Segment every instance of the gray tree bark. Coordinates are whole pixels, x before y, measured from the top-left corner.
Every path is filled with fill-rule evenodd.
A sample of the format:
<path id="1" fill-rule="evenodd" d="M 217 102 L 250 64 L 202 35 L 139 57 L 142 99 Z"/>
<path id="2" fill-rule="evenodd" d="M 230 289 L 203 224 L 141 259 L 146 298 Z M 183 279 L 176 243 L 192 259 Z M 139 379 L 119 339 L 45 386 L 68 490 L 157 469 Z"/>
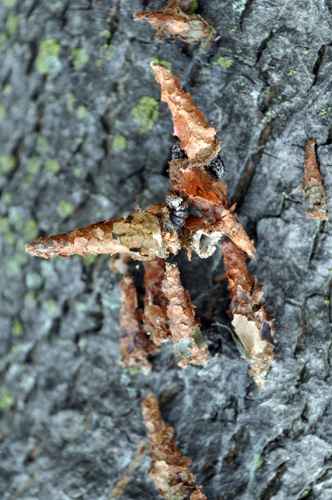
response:
<path id="1" fill-rule="evenodd" d="M 197 12 L 213 22 L 219 35 L 206 53 L 178 41 L 154 42 L 154 31 L 146 22 L 133 22 L 134 12 L 164 7 L 162 0 L 113 0 L 91 1 L 2 0 L 0 7 L 1 30 L 0 181 L 1 241 L 0 488 L 2 499 L 107 500 L 146 437 L 139 401 L 150 390 L 158 397 L 165 422 L 175 428 L 175 437 L 181 451 L 193 460 L 192 470 L 210 500 L 332 499 L 331 364 L 331 324 L 332 246 L 331 223 L 307 218 L 298 188 L 302 182 L 307 139 L 317 140 L 317 155 L 325 188 L 332 194 L 332 50 L 331 39 L 332 9 L 330 0 L 269 2 L 261 0 L 200 1 Z M 119 277 L 109 270 L 107 257 L 42 260 L 28 257 L 23 246 L 35 237 L 63 232 L 131 212 L 136 198 L 142 208 L 164 199 L 169 186 L 166 170 L 174 138 L 170 112 L 160 100 L 160 89 L 148 67 L 152 57 L 168 61 L 221 139 L 229 196 L 237 205 L 237 215 L 255 242 L 258 261 L 249 263 L 250 274 L 264 284 L 268 310 L 276 316 L 276 361 L 262 390 L 248 377 L 248 366 L 235 347 L 229 330 L 227 282 L 217 279 L 224 271 L 220 252 L 205 261 L 194 257 L 190 263 L 185 253 L 176 258 L 209 343 L 211 362 L 207 368 L 177 369 L 170 345 L 154 359 L 150 376 L 121 368 L 118 344 Z M 147 471 L 150 461 L 148 453 L 139 462 L 122 495 L 123 499 L 157 499 L 159 495 Z M 133 267 L 138 284 L 142 281 L 142 267 Z M 137 108 L 144 96 L 145 109 Z M 332 217 L 331 196 L 327 206 Z"/>

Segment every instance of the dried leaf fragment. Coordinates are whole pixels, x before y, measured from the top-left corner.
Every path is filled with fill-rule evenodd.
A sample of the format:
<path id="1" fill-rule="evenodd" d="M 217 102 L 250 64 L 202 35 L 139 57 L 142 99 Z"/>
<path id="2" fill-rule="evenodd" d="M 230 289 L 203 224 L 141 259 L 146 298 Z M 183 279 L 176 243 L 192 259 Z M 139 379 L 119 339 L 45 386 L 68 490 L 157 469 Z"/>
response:
<path id="1" fill-rule="evenodd" d="M 164 278 L 165 272 L 165 260 L 158 257 L 152 261 L 145 261 L 144 266 L 144 281 L 145 287 L 144 306 L 143 321 L 146 331 L 155 345 L 159 345 L 163 342 L 170 340 L 171 336 L 169 328 L 169 322 L 167 312 L 167 299 L 161 288 L 161 284 Z"/>
<path id="2" fill-rule="evenodd" d="M 245 261 L 245 255 L 233 242 L 223 242 L 222 249 L 226 269 L 226 273 L 229 283 L 229 291 L 231 300 L 230 311 L 232 319 L 232 325 L 244 357 L 248 362 L 251 368 L 249 375 L 253 377 L 258 386 L 263 387 L 266 375 L 273 363 L 273 358 L 274 342 L 273 338 L 274 326 L 274 318 L 265 311 L 264 307 L 266 302 L 263 296 L 263 285 L 258 285 L 255 279 L 252 281 L 247 269 Z"/>
<path id="3" fill-rule="evenodd" d="M 316 142 L 313 140 L 308 140 L 306 148 L 306 153 L 303 182 L 302 186 L 303 192 L 303 201 L 308 199 L 313 203 L 313 208 L 306 211 L 306 216 L 314 218 L 318 218 L 322 220 L 327 220 L 326 201 L 328 194 L 322 184 L 323 177 L 319 172 L 315 148 Z"/>
<path id="4" fill-rule="evenodd" d="M 133 259 L 140 260 L 144 260 L 153 259 L 158 256 L 163 258 L 167 256 L 168 252 L 162 240 L 162 227 L 161 218 L 157 215 L 148 210 L 138 210 L 125 218 L 121 218 L 107 221 L 90 224 L 84 228 L 79 228 L 67 233 L 63 233 L 45 238 L 38 238 L 31 244 L 25 247 L 27 253 L 33 256 L 43 257 L 47 259 L 51 257 L 58 256 L 67 257 L 76 254 L 85 256 L 87 254 L 103 254 L 128 253 Z"/>
<path id="5" fill-rule="evenodd" d="M 161 10 L 146 12 L 139 12 L 134 15 L 134 21 L 145 19 L 158 30 L 155 39 L 161 42 L 170 36 L 174 36 L 189 44 L 200 42 L 200 49 L 204 51 L 211 46 L 216 33 L 216 31 L 201 15 L 186 13 L 185 10 L 189 9 L 192 2 L 187 1 L 171 0 L 165 8 Z"/>
<path id="6" fill-rule="evenodd" d="M 208 366 L 208 349 L 206 341 L 201 332 L 198 322 L 195 318 L 194 309 L 190 299 L 189 292 L 181 285 L 179 270 L 177 264 L 166 263 L 165 275 L 161 285 L 162 290 L 167 299 L 167 312 L 170 323 L 170 331 L 176 347 L 176 351 L 180 359 L 177 366 L 185 367 L 189 364 Z"/>
<path id="7" fill-rule="evenodd" d="M 189 468 L 191 464 L 191 460 L 182 454 L 172 439 L 174 434 L 174 429 L 167 426 L 161 416 L 157 400 L 152 393 L 148 393 L 142 403 L 142 412 L 148 434 L 150 445 L 151 466 L 149 471 L 154 482 L 162 498 L 169 500 L 206 500 L 206 497 L 202 490 L 202 486 L 196 486 L 194 483 L 194 477 Z"/>
<path id="8" fill-rule="evenodd" d="M 206 165 L 210 163 L 211 159 L 215 157 L 220 149 L 220 142 L 215 137 L 216 131 L 206 123 L 204 115 L 195 105 L 189 93 L 184 91 L 177 76 L 172 74 L 170 70 L 165 66 L 156 62 L 152 61 L 150 65 L 157 81 L 161 86 L 161 100 L 167 103 L 171 112 L 174 125 L 174 135 L 180 139 L 181 149 L 185 151 L 189 159 L 202 164 Z"/>
<path id="9" fill-rule="evenodd" d="M 146 335 L 141 322 L 142 316 L 142 311 L 138 307 L 137 293 L 131 273 L 126 273 L 120 283 L 120 311 L 119 315 L 120 319 L 120 345 L 122 353 L 122 363 L 124 367 L 135 366 L 146 372 L 151 371 L 151 363 L 147 358 L 149 354 L 156 354 L 157 350 L 152 341 Z"/>

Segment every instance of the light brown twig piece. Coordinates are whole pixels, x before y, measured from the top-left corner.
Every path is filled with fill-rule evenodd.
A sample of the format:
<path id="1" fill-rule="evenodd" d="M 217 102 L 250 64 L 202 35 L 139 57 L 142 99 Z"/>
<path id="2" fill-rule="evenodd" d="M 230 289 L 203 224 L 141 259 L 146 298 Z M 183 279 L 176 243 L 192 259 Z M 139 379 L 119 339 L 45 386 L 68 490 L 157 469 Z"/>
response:
<path id="1" fill-rule="evenodd" d="M 306 148 L 306 153 L 304 175 L 302 187 L 303 191 L 303 201 L 308 199 L 313 203 L 313 208 L 306 211 L 306 216 L 314 218 L 318 218 L 324 221 L 328 219 L 326 209 L 326 198 L 329 196 L 322 184 L 323 177 L 319 172 L 315 149 L 316 142 L 313 140 L 308 140 Z"/>
<path id="2" fill-rule="evenodd" d="M 166 426 L 161 416 L 157 400 L 152 393 L 148 393 L 142 403 L 142 412 L 149 439 L 151 452 L 150 456 L 152 460 L 149 471 L 154 482 L 162 498 L 169 500 L 207 500 L 201 486 L 194 485 L 194 477 L 189 468 L 192 462 L 191 459 L 182 454 L 172 439 L 174 434 L 174 428 Z"/>
<path id="3" fill-rule="evenodd" d="M 266 375 L 273 363 L 273 357 L 274 341 L 273 337 L 274 327 L 274 318 L 265 311 L 264 307 L 266 302 L 263 296 L 263 285 L 256 284 L 256 278 L 252 281 L 247 269 L 245 261 L 245 255 L 236 245 L 231 242 L 223 242 L 222 249 L 226 269 L 226 273 L 229 283 L 229 291 L 231 300 L 230 313 L 237 342 L 243 355 L 242 357 L 247 360 L 251 368 L 249 375 L 253 377 L 258 386 L 263 387 Z"/>

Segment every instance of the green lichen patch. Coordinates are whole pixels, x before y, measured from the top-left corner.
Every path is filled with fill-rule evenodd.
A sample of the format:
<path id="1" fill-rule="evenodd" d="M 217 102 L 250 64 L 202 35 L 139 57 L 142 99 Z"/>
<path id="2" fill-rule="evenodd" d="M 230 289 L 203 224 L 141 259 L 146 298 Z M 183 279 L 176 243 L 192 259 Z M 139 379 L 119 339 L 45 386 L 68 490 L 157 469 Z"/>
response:
<path id="1" fill-rule="evenodd" d="M 5 84 L 2 90 L 2 93 L 5 95 L 10 95 L 12 91 L 12 85 L 8 84 Z"/>
<path id="2" fill-rule="evenodd" d="M 332 107 L 326 107 L 328 108 L 323 108 L 319 111 L 319 115 L 322 116 L 323 116 L 330 112 L 332 108 Z"/>
<path id="3" fill-rule="evenodd" d="M 159 60 L 156 56 L 152 56 L 154 57 L 151 57 L 151 61 L 153 61 L 159 64 L 163 64 L 165 66 L 171 71 L 172 71 L 172 63 L 166 60 Z"/>
<path id="4" fill-rule="evenodd" d="M 27 163 L 27 170 L 29 173 L 30 174 L 35 175 L 40 171 L 41 165 L 41 161 L 39 157 L 35 156 L 34 156 L 30 158 Z"/>
<path id="5" fill-rule="evenodd" d="M 5 119 L 7 115 L 6 109 L 1 103 L 0 106 L 0 121 L 6 120 Z"/>
<path id="6" fill-rule="evenodd" d="M 4 156 L 0 156 L 0 175 L 3 175 L 8 173 L 15 168 L 16 164 L 16 160 L 15 156 L 11 155 L 2 155 Z"/>
<path id="7" fill-rule="evenodd" d="M 225 68 L 229 68 L 234 62 L 234 60 L 232 59 L 227 59 L 223 57 L 219 57 L 217 61 L 219 63 L 220 67 Z"/>
<path id="8" fill-rule="evenodd" d="M 57 209 L 57 211 L 59 215 L 61 218 L 65 218 L 72 214 L 74 210 L 73 205 L 65 200 L 61 200 L 58 204 Z"/>
<path id="9" fill-rule="evenodd" d="M 26 255 L 21 252 L 16 252 L 9 259 L 4 262 L 3 268 L 7 276 L 11 277 L 12 276 L 17 276 L 21 275 L 22 271 L 22 267 L 26 264 L 27 260 Z"/>
<path id="10" fill-rule="evenodd" d="M 36 306 L 39 294 L 35 291 L 30 291 L 25 295 L 24 299 L 24 303 L 26 307 L 30 309 L 34 309 Z"/>
<path id="11" fill-rule="evenodd" d="M 145 133 L 152 129 L 157 118 L 159 114 L 158 103 L 156 100 L 147 96 L 143 96 L 138 105 L 134 107 L 132 111 L 133 117 L 133 121 L 140 126 L 140 133 Z"/>
<path id="12" fill-rule="evenodd" d="M 296 70 L 291 70 L 288 72 L 288 76 L 294 76 L 296 74 Z"/>
<path id="13" fill-rule="evenodd" d="M 17 29 L 19 24 L 19 20 L 11 11 L 8 15 L 6 22 L 6 27 L 7 31 L 11 36 Z"/>
<path id="14" fill-rule="evenodd" d="M 10 394 L 8 390 L 5 386 L 2 386 L 0 389 L 0 410 L 3 411 L 9 410 L 14 404 L 14 402 L 15 402 L 13 398 Z"/>
<path id="15" fill-rule="evenodd" d="M 80 349 L 84 349 L 87 345 L 88 341 L 86 337 L 81 337 L 79 340 L 78 345 Z"/>
<path id="16" fill-rule="evenodd" d="M 118 152 L 119 152 L 125 149 L 126 147 L 126 141 L 125 137 L 119 134 L 116 134 L 113 139 L 112 143 L 112 147 L 113 151 Z"/>
<path id="17" fill-rule="evenodd" d="M 99 34 L 99 36 L 103 37 L 107 39 L 109 39 L 111 37 L 111 33 L 109 29 L 106 29 L 102 30 Z"/>
<path id="18" fill-rule="evenodd" d="M 3 5 L 8 8 L 12 8 L 16 5 L 17 1 L 18 0 L 2 0 Z"/>
<path id="19" fill-rule="evenodd" d="M 11 203 L 13 200 L 13 198 L 11 194 L 6 191 L 2 193 L 1 200 L 1 205 L 7 208 Z"/>
<path id="20" fill-rule="evenodd" d="M 82 105 L 79 105 L 76 110 L 76 114 L 78 119 L 83 120 L 85 117 L 87 113 L 87 111 L 86 106 Z"/>
<path id="21" fill-rule="evenodd" d="M 57 173 L 60 169 L 61 168 L 59 162 L 54 158 L 49 158 L 46 162 L 44 168 L 44 172 L 53 174 Z"/>
<path id="22" fill-rule="evenodd" d="M 36 60 L 36 69 L 42 74 L 48 74 L 51 70 L 54 65 L 57 61 L 61 48 L 54 38 L 43 41 L 40 45 L 38 53 Z"/>
<path id="23" fill-rule="evenodd" d="M 102 64 L 104 60 L 109 61 L 112 59 L 115 51 L 114 47 L 112 45 L 104 44 L 99 49 L 99 57 L 96 63 L 99 68 Z"/>
<path id="24" fill-rule="evenodd" d="M 8 246 L 13 246 L 15 242 L 16 236 L 15 234 L 11 232 L 6 232 L 4 238 L 5 244 Z"/>
<path id="25" fill-rule="evenodd" d="M 47 299 L 44 304 L 44 308 L 47 313 L 51 315 L 52 314 L 56 311 L 56 305 L 54 300 L 52 299 Z"/>
<path id="26" fill-rule="evenodd" d="M 28 241 L 32 240 L 36 238 L 38 233 L 38 226 L 36 222 L 32 219 L 25 221 L 24 224 L 23 231 L 25 240 L 29 240 Z"/>
<path id="27" fill-rule="evenodd" d="M 12 197 L 11 193 L 7 192 L 3 192 L 2 196 L 1 197 L 1 202 L 6 206 L 10 205 L 12 201 Z"/>
<path id="28" fill-rule="evenodd" d="M 0 234 L 6 234 L 9 230 L 9 221 L 7 217 L 0 217 Z"/>
<path id="29" fill-rule="evenodd" d="M 11 331 L 13 336 L 15 337 L 19 337 L 22 336 L 23 332 L 23 327 L 21 322 L 16 320 L 13 326 Z"/>
<path id="30" fill-rule="evenodd" d="M 7 33 L 0 33 L 0 47 L 1 47 L 6 44 L 9 38 Z"/>
<path id="31" fill-rule="evenodd" d="M 36 143 L 36 149 L 38 153 L 42 155 L 46 153 L 47 152 L 49 147 L 49 143 L 46 137 L 44 136 L 38 136 Z"/>
<path id="32" fill-rule="evenodd" d="M 68 112 L 72 112 L 74 109 L 75 104 L 76 100 L 76 98 L 72 92 L 68 92 L 65 97 L 66 97 L 66 108 Z"/>
<path id="33" fill-rule="evenodd" d="M 74 49 L 71 54 L 74 68 L 78 70 L 82 69 L 87 63 L 89 61 L 90 57 L 85 49 L 81 48 L 77 48 L 79 49 Z"/>

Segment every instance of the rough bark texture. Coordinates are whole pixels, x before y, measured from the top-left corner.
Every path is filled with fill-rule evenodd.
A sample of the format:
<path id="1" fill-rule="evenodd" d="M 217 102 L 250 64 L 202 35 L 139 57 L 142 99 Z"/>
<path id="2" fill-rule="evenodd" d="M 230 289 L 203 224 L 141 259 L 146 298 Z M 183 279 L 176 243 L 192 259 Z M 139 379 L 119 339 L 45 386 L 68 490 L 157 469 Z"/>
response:
<path id="1" fill-rule="evenodd" d="M 106 500 L 129 469 L 146 434 L 140 408 L 140 402 L 150 390 L 157 396 L 165 424 L 174 427 L 178 449 L 194 461 L 191 469 L 209 500 L 330 499 L 332 495 L 331 368 L 331 284 L 332 238 L 330 222 L 307 218 L 300 188 L 304 171 L 305 149 L 309 139 L 315 140 L 318 165 L 328 197 L 326 210 L 332 215 L 332 54 L 331 39 L 332 9 L 330 1 L 207 0 L 199 2 L 197 13 L 214 23 L 218 37 L 204 55 L 196 46 L 169 39 L 163 44 L 154 43 L 154 31 L 147 22 L 133 22 L 134 12 L 162 9 L 167 2 L 135 0 L 69 1 L 1 0 L 0 75 L 1 100 L 0 205 L 1 224 L 0 331 L 0 497 L 6 499 Z M 220 251 L 204 261 L 195 256 L 189 263 L 184 250 L 176 259 L 180 266 L 182 283 L 189 291 L 212 357 L 208 367 L 176 368 L 171 346 L 155 357 L 149 376 L 121 366 L 118 335 L 120 277 L 109 270 L 108 257 L 43 260 L 25 255 L 24 244 L 35 238 L 67 231 L 96 221 L 120 217 L 132 212 L 136 198 L 142 208 L 164 199 L 170 184 L 165 173 L 174 140 L 171 118 L 149 66 L 152 57 L 168 62 L 222 141 L 221 156 L 226 167 L 227 196 L 237 203 L 236 214 L 255 244 L 257 261 L 248 263 L 249 274 L 265 285 L 265 299 L 276 319 L 275 361 L 261 390 L 248 375 L 248 365 L 240 356 L 229 332 L 227 281 L 216 278 L 224 273 Z M 148 453 L 139 461 L 122 495 L 122 499 L 158 499 L 158 492 L 146 472 L 150 463 Z M 139 284 L 143 279 L 142 263 L 132 269 Z"/>

